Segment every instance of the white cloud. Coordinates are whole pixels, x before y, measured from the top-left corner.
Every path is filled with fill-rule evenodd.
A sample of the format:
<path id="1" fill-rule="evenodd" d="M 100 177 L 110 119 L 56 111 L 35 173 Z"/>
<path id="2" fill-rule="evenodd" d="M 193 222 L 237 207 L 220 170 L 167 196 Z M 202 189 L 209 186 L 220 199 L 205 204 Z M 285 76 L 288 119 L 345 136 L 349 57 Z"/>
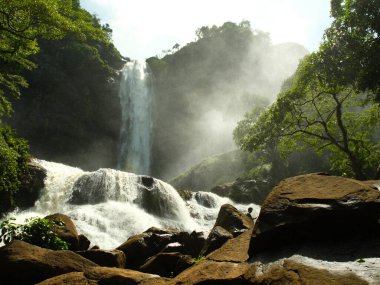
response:
<path id="1" fill-rule="evenodd" d="M 195 29 L 205 25 L 220 25 L 227 21 L 239 22 L 243 20 L 249 20 L 253 28 L 269 32 L 274 43 L 294 41 L 302 44 L 311 50 L 317 49 L 324 30 L 329 24 L 329 0 L 198 0 L 187 1 L 169 0 L 141 0 L 137 1 L 123 0 L 81 0 L 82 7 L 96 14 L 105 22 L 109 23 L 114 32 L 114 43 L 123 55 L 135 58 L 144 58 L 158 54 L 163 50 L 170 48 L 177 42 L 183 45 L 195 39 Z"/>

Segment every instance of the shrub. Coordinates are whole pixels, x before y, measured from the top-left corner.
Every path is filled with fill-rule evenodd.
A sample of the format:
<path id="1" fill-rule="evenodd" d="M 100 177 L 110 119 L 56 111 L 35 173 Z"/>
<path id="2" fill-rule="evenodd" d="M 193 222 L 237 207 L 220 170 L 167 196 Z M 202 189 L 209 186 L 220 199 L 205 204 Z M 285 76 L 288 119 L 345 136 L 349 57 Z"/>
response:
<path id="1" fill-rule="evenodd" d="M 29 172 L 28 170 L 27 163 L 30 158 L 28 151 L 29 149 L 27 143 L 24 139 L 16 138 L 13 130 L 0 124 L 0 214 L 15 208 L 14 195 L 19 191 L 23 178 L 27 176 Z"/>
<path id="2" fill-rule="evenodd" d="M 33 217 L 25 220 L 25 224 L 18 224 L 14 222 L 14 218 L 8 219 L 0 223 L 0 242 L 4 242 L 6 244 L 13 240 L 19 240 L 27 242 L 31 244 L 45 248 L 56 250 L 68 250 L 68 243 L 64 241 L 56 235 L 53 230 L 55 226 L 61 226 L 65 224 L 61 221 L 58 221 L 46 219 L 45 218 Z"/>

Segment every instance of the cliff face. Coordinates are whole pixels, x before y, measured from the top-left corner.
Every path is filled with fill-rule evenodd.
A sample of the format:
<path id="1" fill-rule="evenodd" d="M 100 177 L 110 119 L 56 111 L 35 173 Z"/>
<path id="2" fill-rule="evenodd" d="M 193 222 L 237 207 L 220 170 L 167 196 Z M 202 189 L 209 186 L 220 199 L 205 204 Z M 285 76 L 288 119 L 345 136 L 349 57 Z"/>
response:
<path id="1" fill-rule="evenodd" d="M 114 167 L 116 163 L 117 149 L 120 126 L 120 107 L 118 95 L 119 83 L 118 70 L 123 66 L 123 59 L 114 47 L 98 43 L 87 43 L 79 42 L 73 39 L 66 38 L 59 41 L 45 41 L 40 43 L 41 51 L 33 58 L 39 67 L 25 75 L 29 83 L 29 88 L 23 91 L 21 98 L 13 103 L 15 111 L 9 122 L 13 128 L 17 129 L 19 135 L 26 138 L 29 142 L 32 154 L 38 158 L 60 162 L 86 169 L 93 169 L 101 167 Z"/>
<path id="2" fill-rule="evenodd" d="M 153 164 L 152 175 L 167 179 L 174 177 L 207 157 L 233 150 L 235 146 L 232 137 L 232 132 L 239 120 L 243 119 L 244 113 L 250 111 L 255 105 L 266 106 L 274 99 L 284 80 L 294 72 L 300 58 L 306 55 L 307 51 L 302 46 L 292 43 L 280 46 L 272 45 L 267 34 L 255 32 L 245 23 L 236 24 L 232 23 L 225 23 L 220 27 L 202 28 L 197 40 L 160 59 L 155 57 L 147 59 L 155 78 L 155 108 L 153 130 Z"/>

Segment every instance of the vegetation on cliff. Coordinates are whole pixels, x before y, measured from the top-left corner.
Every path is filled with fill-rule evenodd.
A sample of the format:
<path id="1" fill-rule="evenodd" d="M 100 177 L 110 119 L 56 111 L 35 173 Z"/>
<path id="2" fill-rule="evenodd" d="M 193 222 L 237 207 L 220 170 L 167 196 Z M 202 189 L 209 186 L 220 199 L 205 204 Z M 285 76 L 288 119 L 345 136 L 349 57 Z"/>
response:
<path id="1" fill-rule="evenodd" d="M 12 209 L 16 206 L 14 197 L 21 188 L 23 176 L 28 175 L 27 163 L 30 157 L 26 140 L 15 138 L 15 133 L 6 124 L 10 124 L 18 130 L 20 134 L 31 141 L 32 152 L 38 154 L 54 152 L 60 153 L 74 149 L 68 146 L 80 146 L 87 134 L 78 124 L 78 117 L 84 120 L 91 120 L 90 113 L 97 115 L 91 117 L 105 117 L 104 111 L 97 113 L 95 106 L 100 103 L 92 99 L 92 95 L 99 101 L 107 101 L 107 96 L 111 91 L 111 85 L 108 81 L 113 74 L 113 68 L 120 66 L 121 58 L 111 41 L 111 31 L 108 25 L 100 25 L 99 20 L 81 8 L 78 0 L 63 1 L 59 0 L 14 0 L 10 1 L 0 0 L 0 158 L 0 184 L 1 212 Z M 112 138 L 113 132 L 109 125 L 98 125 L 96 121 L 91 127 L 93 131 L 99 128 L 108 130 Z M 13 109 L 17 109 L 15 115 L 11 117 Z M 65 140 L 65 136 L 70 137 L 71 141 Z M 50 158 L 48 154 L 40 156 Z"/>
<path id="2" fill-rule="evenodd" d="M 379 34 L 379 16 L 380 4 L 375 1 L 361 1 L 357 0 L 343 1 L 332 1 L 331 15 L 335 18 L 330 28 L 326 30 L 323 42 L 319 50 L 306 57 L 299 66 L 294 76 L 287 81 L 274 104 L 259 115 L 255 112 L 248 115 L 245 120 L 241 121 L 235 131 L 235 139 L 242 149 L 252 151 L 260 150 L 268 153 L 280 153 L 285 156 L 300 150 L 312 151 L 328 159 L 331 170 L 363 180 L 374 176 L 380 160 L 380 145 L 378 141 L 379 120 L 378 87 L 379 61 L 375 59 L 380 57 Z M 268 154 L 267 159 L 273 163 L 272 157 Z"/>
<path id="3" fill-rule="evenodd" d="M 235 149 L 231 135 L 234 125 L 252 105 L 267 106 L 271 100 L 264 97 L 273 98 L 280 88 L 281 82 L 295 70 L 299 59 L 308 53 L 301 45 L 291 43 L 280 45 L 272 45 L 268 34 L 252 29 L 248 21 L 237 23 L 227 22 L 220 26 L 202 27 L 196 31 L 197 40 L 182 47 L 175 45 L 164 58 L 152 57 L 147 60 L 155 78 L 154 82 L 156 103 L 155 108 L 153 134 L 153 164 L 152 174 L 159 177 L 171 178 L 207 157 Z"/>

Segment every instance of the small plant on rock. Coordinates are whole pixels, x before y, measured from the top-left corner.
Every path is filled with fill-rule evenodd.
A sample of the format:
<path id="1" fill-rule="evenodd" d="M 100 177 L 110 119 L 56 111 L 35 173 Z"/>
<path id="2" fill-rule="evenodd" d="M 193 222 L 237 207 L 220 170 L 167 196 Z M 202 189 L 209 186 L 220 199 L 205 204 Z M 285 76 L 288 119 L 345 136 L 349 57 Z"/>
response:
<path id="1" fill-rule="evenodd" d="M 61 226 L 65 224 L 61 221 L 52 220 L 36 217 L 26 219 L 24 224 L 18 224 L 14 222 L 15 218 L 11 218 L 4 221 L 0 223 L 0 242 L 4 242 L 5 245 L 13 240 L 19 240 L 23 241 L 45 248 L 56 250 L 68 250 L 68 243 L 57 236 L 53 229 L 56 226 Z"/>

